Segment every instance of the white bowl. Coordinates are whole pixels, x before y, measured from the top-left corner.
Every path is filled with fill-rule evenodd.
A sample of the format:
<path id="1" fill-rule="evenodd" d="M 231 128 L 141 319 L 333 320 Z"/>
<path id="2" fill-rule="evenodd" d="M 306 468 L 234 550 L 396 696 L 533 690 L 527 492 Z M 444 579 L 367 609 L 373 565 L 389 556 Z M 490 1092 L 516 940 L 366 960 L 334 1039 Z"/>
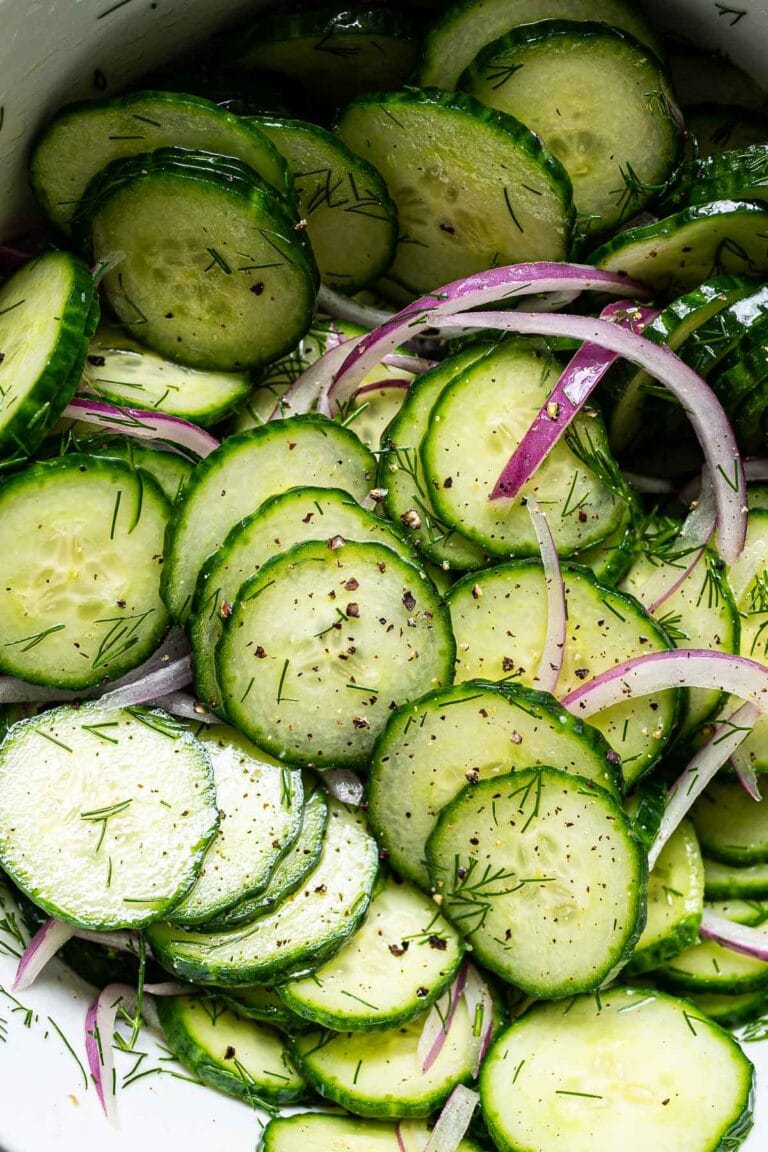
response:
<path id="1" fill-rule="evenodd" d="M 112 1128 L 105 1121 L 85 1068 L 84 1015 L 92 991 L 55 960 L 31 989 L 15 998 L 10 994 L 19 942 L 14 939 L 14 906 L 0 888 L 0 1149 L 4 1152 L 81 1152 L 93 1149 L 116 1152 L 255 1152 L 264 1119 L 240 1102 L 180 1078 L 185 1074 L 150 1035 L 143 1033 L 137 1049 L 146 1054 L 138 1070 L 146 1073 L 118 1095 L 119 1124 Z M 29 144 L 38 128 L 52 112 L 68 100 L 118 92 L 125 83 L 205 37 L 235 16 L 265 6 L 255 0 L 0 0 L 0 237 L 22 228 L 33 214 L 25 170 Z M 658 27 L 708 48 L 721 50 L 768 89 L 768 3 L 743 0 L 650 0 L 646 6 Z M 758 1074 L 757 1124 L 744 1146 L 744 1152 L 764 1152 L 768 1147 L 768 1040 L 748 1047 Z M 119 1086 L 138 1057 L 116 1055 Z"/>

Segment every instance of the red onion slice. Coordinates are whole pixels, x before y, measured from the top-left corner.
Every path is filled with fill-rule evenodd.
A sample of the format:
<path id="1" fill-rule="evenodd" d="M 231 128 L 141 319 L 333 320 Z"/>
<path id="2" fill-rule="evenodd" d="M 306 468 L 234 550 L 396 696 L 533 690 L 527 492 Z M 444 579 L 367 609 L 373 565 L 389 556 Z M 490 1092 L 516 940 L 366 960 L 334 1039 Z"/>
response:
<path id="1" fill-rule="evenodd" d="M 555 693 L 562 666 L 566 638 L 567 616 L 565 594 L 559 557 L 546 515 L 534 498 L 528 497 L 527 506 L 539 547 L 545 576 L 547 604 L 547 623 L 545 641 L 538 669 L 534 678 L 535 686 L 551 693 Z"/>
<path id="2" fill-rule="evenodd" d="M 380 392 L 390 390 L 398 390 L 407 391 L 412 381 L 401 377 L 393 377 L 389 378 L 382 378 L 381 380 L 362 385 L 354 392 L 351 398 L 352 402 L 356 401 L 361 397 L 371 393 Z"/>
<path id="3" fill-rule="evenodd" d="M 224 723 L 219 717 L 209 711 L 193 697 L 186 693 L 180 692 L 172 692 L 166 695 L 160 696 L 153 700 L 154 705 L 177 717 L 209 725 L 214 725 Z"/>
<path id="4" fill-rule="evenodd" d="M 343 294 L 335 291 L 323 284 L 318 291 L 317 300 L 318 309 L 336 319 L 345 320 L 351 323 L 359 325 L 369 330 L 389 321 L 394 312 L 367 305 L 363 305 Z"/>
<path id="5" fill-rule="evenodd" d="M 103 278 L 115 267 L 121 263 L 126 257 L 126 253 L 122 251 L 117 251 L 109 254 L 101 260 L 97 262 L 91 270 L 91 274 L 93 278 L 95 285 L 98 286 Z"/>
<path id="6" fill-rule="evenodd" d="M 612 365 L 619 359 L 618 354 L 586 342 L 574 356 L 501 473 L 491 494 L 491 499 L 514 498 L 526 482 L 530 479 L 580 411 L 586 401 Z M 659 313 L 655 310 L 634 305 L 627 300 L 609 304 L 600 314 L 601 319 L 619 324 L 640 335 L 648 322 Z"/>
<path id="7" fill-rule="evenodd" d="M 363 340 L 363 335 L 341 343 L 327 345 L 325 353 L 305 370 L 283 394 L 270 415 L 269 421 L 311 412 L 317 404 L 320 411 L 319 399 L 335 373 L 344 362 L 348 354 L 349 348 Z M 326 408 L 321 411 L 326 415 L 330 415 L 330 408 Z"/>
<path id="8" fill-rule="evenodd" d="M 447 1010 L 443 1015 L 438 1009 L 438 1003 L 445 1001 L 445 996 L 437 1003 L 432 1005 L 424 1023 L 417 1047 L 417 1062 L 424 1073 L 431 1068 L 441 1051 L 452 1024 L 459 1001 L 463 993 L 467 977 L 468 966 L 465 962 L 460 969 L 448 997 Z"/>
<path id="9" fill-rule="evenodd" d="M 364 796 L 364 787 L 362 782 L 355 772 L 349 769 L 330 769 L 322 772 L 322 778 L 331 796 L 342 804 L 357 808 L 362 804 Z"/>
<path id="10" fill-rule="evenodd" d="M 757 773 L 752 766 L 749 754 L 744 751 L 743 747 L 739 746 L 731 755 L 731 765 L 742 787 L 754 801 L 758 802 L 762 800 Z"/>
<path id="11" fill-rule="evenodd" d="M 77 395 L 69 403 L 62 414 L 63 418 L 94 424 L 109 431 L 141 439 L 154 440 L 184 456 L 202 459 L 219 447 L 219 442 L 207 432 L 186 420 L 163 413 L 119 407 L 86 397 Z"/>
<path id="12" fill-rule="evenodd" d="M 480 1099 L 479 1093 L 459 1083 L 454 1089 L 445 1104 L 423 1152 L 457 1152 L 468 1129 Z"/>
<path id="13" fill-rule="evenodd" d="M 398 1146 L 399 1152 L 408 1152 L 402 1136 L 401 1129 L 401 1123 L 402 1122 L 398 1121 L 395 1128 L 395 1133 Z"/>
<path id="14" fill-rule="evenodd" d="M 731 950 L 768 963 L 768 933 L 762 927 L 752 927 L 738 924 L 724 917 L 718 916 L 705 908 L 700 927 L 700 935 L 706 939 L 712 940 Z"/>
<path id="15" fill-rule="evenodd" d="M 153 702 L 159 697 L 176 691 L 187 686 L 192 681 L 191 656 L 185 655 L 131 683 L 107 692 L 100 699 L 104 705 L 117 709 Z"/>
<path id="16" fill-rule="evenodd" d="M 20 959 L 16 972 L 12 992 L 22 991 L 31 986 L 37 977 L 65 943 L 75 934 L 75 929 L 70 925 L 51 917 L 41 926 L 29 942 Z"/>
<path id="17" fill-rule="evenodd" d="M 702 792 L 749 734 L 759 712 L 753 703 L 745 703 L 731 714 L 727 719 L 717 724 L 710 739 L 693 757 L 669 790 L 667 801 L 658 832 L 648 854 L 649 867 L 653 869 L 663 848 Z"/>

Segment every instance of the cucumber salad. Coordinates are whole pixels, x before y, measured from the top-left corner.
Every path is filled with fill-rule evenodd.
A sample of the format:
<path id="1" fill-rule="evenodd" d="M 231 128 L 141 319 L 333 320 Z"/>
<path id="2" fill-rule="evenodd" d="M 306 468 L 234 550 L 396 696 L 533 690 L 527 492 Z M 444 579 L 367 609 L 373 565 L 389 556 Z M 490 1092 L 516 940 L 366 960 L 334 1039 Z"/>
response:
<path id="1" fill-rule="evenodd" d="M 94 988 L 80 1038 L 91 1082 L 108 1118 L 123 1110 L 113 1051 L 134 1052 L 142 1028 L 156 1030 L 190 1078 L 254 1108 L 265 1152 L 735 1152 L 754 1124 L 750 1042 L 768 1037 L 768 457 L 768 96 L 728 63 L 667 44 L 626 0 L 429 0 L 404 6 L 303 7 L 262 14 L 117 96 L 64 106 L 39 130 L 28 163 L 42 224 L 0 247 L 0 868 L 26 928 L 13 991 L 26 989 L 56 955 Z"/>

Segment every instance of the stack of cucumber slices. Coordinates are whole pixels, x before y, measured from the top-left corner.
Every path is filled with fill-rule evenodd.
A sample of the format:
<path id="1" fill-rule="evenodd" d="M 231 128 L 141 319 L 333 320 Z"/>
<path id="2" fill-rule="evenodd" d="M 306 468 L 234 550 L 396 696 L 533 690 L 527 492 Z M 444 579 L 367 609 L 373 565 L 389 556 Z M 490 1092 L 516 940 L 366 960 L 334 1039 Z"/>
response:
<path id="1" fill-rule="evenodd" d="M 704 106 L 685 53 L 674 56 L 625 0 L 460 0 L 432 18 L 426 6 L 319 8 L 264 15 L 125 95 L 63 107 L 41 131 L 30 154 L 31 183 L 47 224 L 0 255 L 0 863 L 31 935 L 16 977 L 23 989 L 56 953 L 98 990 L 84 1025 L 87 1061 L 105 1112 L 115 1111 L 112 1040 L 119 1023 L 158 1028 L 193 1078 L 268 1114 L 263 1152 L 609 1152 L 735 1152 L 752 1127 L 753 1067 L 742 1043 L 761 1034 L 768 1011 L 768 813 L 760 804 L 768 750 L 768 97 L 731 68 L 715 69 Z"/>

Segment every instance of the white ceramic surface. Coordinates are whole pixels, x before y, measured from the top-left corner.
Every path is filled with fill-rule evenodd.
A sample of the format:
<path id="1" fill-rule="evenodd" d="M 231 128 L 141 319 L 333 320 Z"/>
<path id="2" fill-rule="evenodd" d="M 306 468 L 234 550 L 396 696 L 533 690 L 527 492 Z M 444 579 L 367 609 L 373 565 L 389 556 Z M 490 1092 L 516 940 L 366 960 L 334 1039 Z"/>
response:
<path id="1" fill-rule="evenodd" d="M 159 1043 L 145 1031 L 134 1055 L 116 1054 L 119 1126 L 110 1128 L 102 1116 L 94 1089 L 84 1070 L 84 1019 L 89 990 L 55 961 L 33 987 L 16 998 L 10 993 L 19 947 L 13 905 L 0 888 L 0 1152 L 92 1152 L 176 1152 L 255 1152 L 263 1120 L 245 1105 L 182 1079 L 184 1074 Z M 234 15 L 260 7 L 256 0 L 23 0 L 0 0 L 0 227 L 5 233 L 29 217 L 25 164 L 30 139 L 47 115 L 68 99 L 118 91 L 126 81 L 204 37 Z M 768 87 L 768 0 L 651 0 L 647 6 L 658 24 L 688 40 L 723 51 Z M 768 1151 L 768 1040 L 746 1047 L 757 1068 L 758 1092 L 756 1126 L 744 1146 L 744 1152 Z"/>

